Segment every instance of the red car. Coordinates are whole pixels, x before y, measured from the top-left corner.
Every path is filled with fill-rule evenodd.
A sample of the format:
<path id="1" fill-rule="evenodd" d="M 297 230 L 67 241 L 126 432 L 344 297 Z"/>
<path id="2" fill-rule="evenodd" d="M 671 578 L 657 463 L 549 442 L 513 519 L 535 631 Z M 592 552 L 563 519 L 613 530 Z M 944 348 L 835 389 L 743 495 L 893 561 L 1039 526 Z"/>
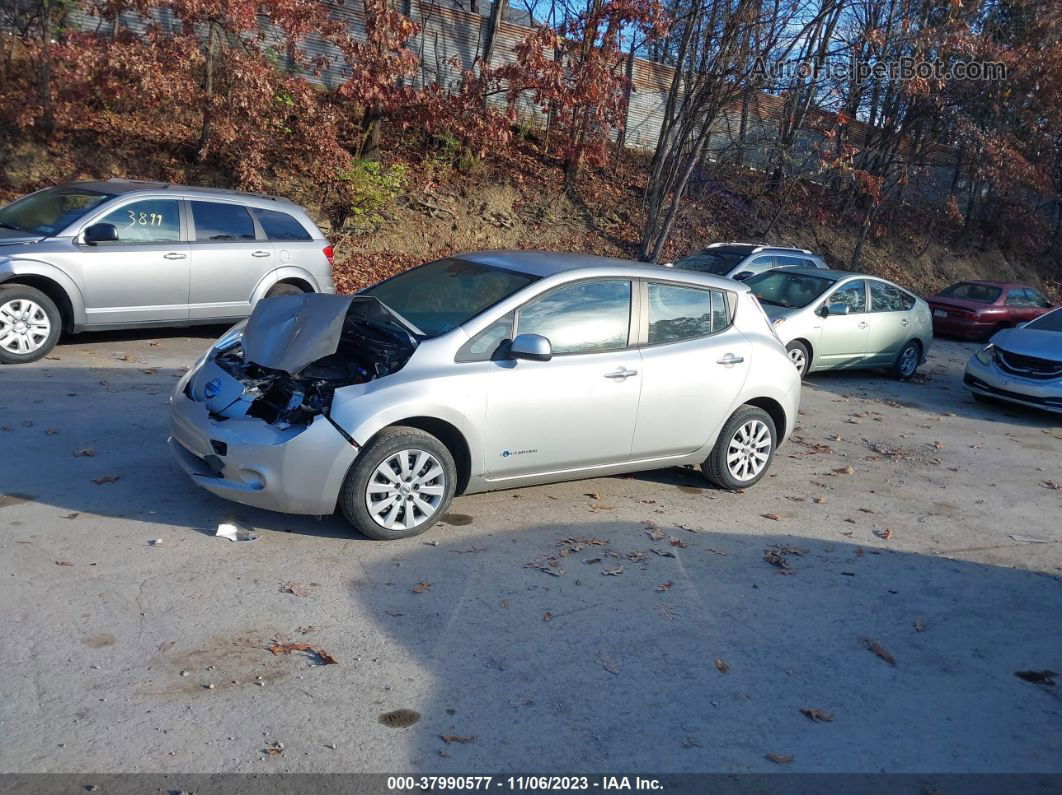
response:
<path id="1" fill-rule="evenodd" d="M 1034 319 L 1052 309 L 1051 303 L 1036 289 L 1016 283 L 988 281 L 963 281 L 952 285 L 926 300 L 932 311 L 934 333 L 980 340 L 989 338 L 996 332 Z"/>

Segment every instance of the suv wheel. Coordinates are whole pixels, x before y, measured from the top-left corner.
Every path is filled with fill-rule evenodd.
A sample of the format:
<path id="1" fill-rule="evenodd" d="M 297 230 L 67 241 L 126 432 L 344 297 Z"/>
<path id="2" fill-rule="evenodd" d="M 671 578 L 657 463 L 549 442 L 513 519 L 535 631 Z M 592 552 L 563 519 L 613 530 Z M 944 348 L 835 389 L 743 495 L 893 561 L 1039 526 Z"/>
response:
<path id="1" fill-rule="evenodd" d="M 48 296 L 35 288 L 18 284 L 0 285 L 0 363 L 13 364 L 33 362 L 43 357 L 55 347 L 61 331 L 61 316 L 56 306 Z"/>
<path id="2" fill-rule="evenodd" d="M 345 480 L 340 496 L 340 506 L 346 519 L 363 535 L 380 540 L 400 539 L 418 535 L 429 529 L 448 507 L 453 497 L 457 476 L 453 457 L 444 444 L 435 437 L 419 429 L 399 426 L 383 430 L 359 453 Z"/>
<path id="3" fill-rule="evenodd" d="M 295 285 L 286 283 L 279 283 L 274 285 L 269 289 L 264 297 L 269 298 L 288 295 L 302 295 L 304 291 Z"/>
<path id="4" fill-rule="evenodd" d="M 746 488 L 758 482 L 767 472 L 773 459 L 777 436 L 775 424 L 767 411 L 744 403 L 731 417 L 724 426 L 709 456 L 701 466 L 702 472 L 709 481 L 728 490 Z"/>

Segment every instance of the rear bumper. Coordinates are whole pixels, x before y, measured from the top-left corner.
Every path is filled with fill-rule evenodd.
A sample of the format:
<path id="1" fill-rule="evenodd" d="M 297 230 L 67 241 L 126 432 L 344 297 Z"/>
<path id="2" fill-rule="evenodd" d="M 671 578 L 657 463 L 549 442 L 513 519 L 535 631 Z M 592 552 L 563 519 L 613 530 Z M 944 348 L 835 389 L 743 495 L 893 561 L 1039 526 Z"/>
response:
<path id="1" fill-rule="evenodd" d="M 324 416 L 317 416 L 309 426 L 278 429 L 257 418 L 246 417 L 217 420 L 211 418 L 205 406 L 177 391 L 171 399 L 170 447 L 177 462 L 196 484 L 221 497 L 247 505 L 286 513 L 324 515 L 334 513 L 342 482 L 358 452 Z"/>
<path id="2" fill-rule="evenodd" d="M 981 323 L 954 317 L 942 318 L 934 316 L 932 320 L 934 334 L 958 337 L 977 340 L 985 338 L 990 335 L 997 325 L 993 322 Z"/>
<path id="3" fill-rule="evenodd" d="M 964 384 L 971 392 L 1025 406 L 1062 414 L 1062 380 L 1044 381 L 1023 378 L 1002 372 L 994 365 L 985 365 L 972 356 L 964 373 Z"/>

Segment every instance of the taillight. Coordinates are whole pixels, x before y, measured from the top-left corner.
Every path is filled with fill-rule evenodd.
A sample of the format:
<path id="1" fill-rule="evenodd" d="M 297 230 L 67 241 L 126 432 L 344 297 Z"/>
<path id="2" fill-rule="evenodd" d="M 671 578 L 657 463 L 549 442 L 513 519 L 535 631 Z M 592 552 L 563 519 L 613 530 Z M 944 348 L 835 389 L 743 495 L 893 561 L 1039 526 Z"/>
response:
<path id="1" fill-rule="evenodd" d="M 332 245 L 327 245 L 323 250 L 324 255 L 328 261 L 330 266 L 334 266 L 334 251 Z"/>

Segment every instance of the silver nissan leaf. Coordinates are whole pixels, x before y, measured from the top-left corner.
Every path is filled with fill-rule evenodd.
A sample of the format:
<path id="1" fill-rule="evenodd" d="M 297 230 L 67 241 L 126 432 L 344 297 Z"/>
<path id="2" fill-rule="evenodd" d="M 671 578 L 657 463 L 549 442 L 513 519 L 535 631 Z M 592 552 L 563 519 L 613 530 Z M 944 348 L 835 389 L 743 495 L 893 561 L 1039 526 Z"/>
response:
<path id="1" fill-rule="evenodd" d="M 697 465 L 709 480 L 729 490 L 751 486 L 762 478 L 797 417 L 801 381 L 757 301 L 742 284 L 716 277 L 585 255 L 526 252 L 483 252 L 453 256 L 412 269 L 352 296 L 292 295 L 260 301 L 249 319 L 222 336 L 178 383 L 171 399 L 171 446 L 178 462 L 197 484 L 227 499 L 278 511 L 322 515 L 339 509 L 361 533 L 379 540 L 422 534 L 436 522 L 455 495 L 679 465 Z"/>

